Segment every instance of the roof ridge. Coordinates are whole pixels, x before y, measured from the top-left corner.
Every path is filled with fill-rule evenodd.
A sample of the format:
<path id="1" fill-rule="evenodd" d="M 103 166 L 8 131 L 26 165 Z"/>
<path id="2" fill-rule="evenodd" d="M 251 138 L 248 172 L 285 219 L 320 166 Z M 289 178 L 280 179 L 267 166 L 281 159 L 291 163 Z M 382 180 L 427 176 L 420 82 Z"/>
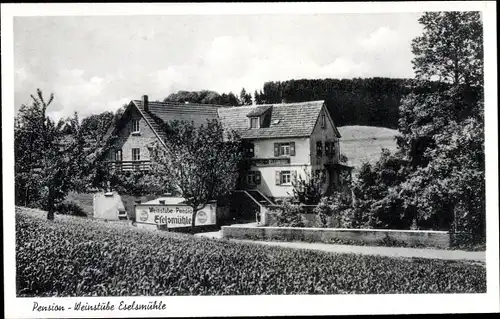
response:
<path id="1" fill-rule="evenodd" d="M 227 105 L 225 108 L 235 109 L 250 108 L 254 107 L 277 106 L 279 106 L 300 105 L 310 103 L 325 103 L 325 100 L 316 100 L 312 101 L 295 102 L 287 103 L 275 103 L 257 104 L 238 106 L 231 106 L 227 107 Z"/>
<path id="2" fill-rule="evenodd" d="M 166 101 L 148 101 L 149 104 L 153 103 L 160 104 L 169 105 L 180 106 L 184 105 L 199 106 L 204 106 L 218 108 L 222 108 L 233 107 L 231 106 L 217 104 L 199 103 L 194 103 L 190 102 L 188 103 L 182 102 Z M 136 99 L 135 98 L 134 102 L 141 102 L 142 104 L 142 100 Z"/>

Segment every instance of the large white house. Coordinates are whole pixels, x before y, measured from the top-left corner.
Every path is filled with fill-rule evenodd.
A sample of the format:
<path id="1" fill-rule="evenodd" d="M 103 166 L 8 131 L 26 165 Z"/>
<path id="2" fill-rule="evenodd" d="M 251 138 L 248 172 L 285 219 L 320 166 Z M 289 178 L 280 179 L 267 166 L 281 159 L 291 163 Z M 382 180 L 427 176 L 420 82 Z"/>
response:
<path id="1" fill-rule="evenodd" d="M 246 156 L 251 165 L 249 173 L 242 177 L 243 182 L 239 187 L 256 190 L 271 198 L 283 198 L 292 194 L 292 181 L 300 176 L 305 178 L 307 172 L 313 175 L 321 171 L 326 175 L 325 188 L 331 189 L 339 186 L 341 182 L 340 175 L 342 171 L 349 171 L 350 167 L 340 164 L 339 138 L 341 137 L 323 101 L 228 107 L 213 105 L 154 102 L 149 101 L 146 95 L 140 100 L 134 100 L 130 102 L 121 119 L 113 130 L 119 137 L 115 143 L 115 149 L 109 158 L 116 169 L 129 170 L 141 170 L 148 169 L 150 160 L 148 148 L 148 144 L 157 141 L 163 144 L 164 136 L 152 116 L 165 122 L 175 120 L 188 120 L 200 125 L 208 119 L 218 118 L 224 127 L 237 131 L 246 144 Z"/>
<path id="2" fill-rule="evenodd" d="M 286 197 L 292 194 L 292 181 L 300 176 L 304 178 L 323 172 L 326 177 L 325 187 L 333 188 L 341 184 L 340 175 L 341 171 L 350 168 L 340 163 L 339 133 L 323 101 L 313 101 L 309 102 L 244 106 L 218 109 L 218 115 L 223 124 L 229 128 L 237 131 L 246 142 L 248 148 L 247 155 L 252 164 L 249 174 L 245 177 L 244 187 L 251 189 L 255 188 L 269 197 L 278 198 Z"/>

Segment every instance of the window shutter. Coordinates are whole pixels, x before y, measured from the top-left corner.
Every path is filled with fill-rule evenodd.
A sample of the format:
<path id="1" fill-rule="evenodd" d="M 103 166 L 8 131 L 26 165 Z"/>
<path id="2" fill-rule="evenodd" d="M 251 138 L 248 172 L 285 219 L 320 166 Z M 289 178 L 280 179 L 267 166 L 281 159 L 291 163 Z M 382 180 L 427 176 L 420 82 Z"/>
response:
<path id="1" fill-rule="evenodd" d="M 249 157 L 254 157 L 254 145 L 252 142 L 249 146 Z"/>
<path id="2" fill-rule="evenodd" d="M 260 185 L 261 183 L 261 175 L 260 171 L 255 171 L 254 174 L 255 174 L 254 176 L 254 180 L 255 184 Z"/>
<path id="3" fill-rule="evenodd" d="M 281 183 L 280 184 L 281 180 L 281 173 L 280 171 L 276 171 L 275 174 L 275 179 L 276 185 L 280 185 Z"/>
<path id="4" fill-rule="evenodd" d="M 295 142 L 290 142 L 290 156 L 295 156 Z"/>
<path id="5" fill-rule="evenodd" d="M 274 156 L 277 157 L 279 156 L 279 145 L 278 143 L 274 143 Z"/>
<path id="6" fill-rule="evenodd" d="M 292 183 L 296 183 L 297 181 L 297 170 L 296 172 L 295 170 L 291 172 L 291 181 Z"/>

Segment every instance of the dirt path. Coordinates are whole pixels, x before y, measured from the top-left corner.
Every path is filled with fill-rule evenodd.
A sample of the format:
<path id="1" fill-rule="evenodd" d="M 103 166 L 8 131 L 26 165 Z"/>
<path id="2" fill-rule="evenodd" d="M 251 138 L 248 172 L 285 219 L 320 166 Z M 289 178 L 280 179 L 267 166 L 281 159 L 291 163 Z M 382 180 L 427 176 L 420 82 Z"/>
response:
<path id="1" fill-rule="evenodd" d="M 474 262 L 485 262 L 485 251 L 474 252 L 455 250 L 433 249 L 421 249 L 415 248 L 393 247 L 367 246 L 340 245 L 334 244 L 311 243 L 295 242 L 279 242 L 243 240 L 230 239 L 234 242 L 250 243 L 301 249 L 307 249 L 318 250 L 327 252 L 342 253 L 351 253 L 369 255 L 376 255 L 392 257 L 408 257 L 425 258 L 451 260 L 464 260 Z"/>

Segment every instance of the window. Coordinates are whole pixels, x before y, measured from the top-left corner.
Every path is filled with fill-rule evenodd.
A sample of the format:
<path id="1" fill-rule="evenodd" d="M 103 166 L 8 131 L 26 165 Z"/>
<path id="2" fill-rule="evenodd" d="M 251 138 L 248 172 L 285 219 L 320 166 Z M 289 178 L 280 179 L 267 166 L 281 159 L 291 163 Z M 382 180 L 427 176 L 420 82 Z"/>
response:
<path id="1" fill-rule="evenodd" d="M 121 161 L 123 160 L 122 151 L 123 150 L 116 150 L 115 153 L 115 161 Z"/>
<path id="2" fill-rule="evenodd" d="M 333 157 L 335 154 L 335 142 L 333 141 L 328 141 L 326 142 L 325 143 L 325 155 L 327 155 L 329 157 Z"/>
<path id="3" fill-rule="evenodd" d="M 132 120 L 132 132 L 138 132 L 140 131 L 139 120 Z"/>
<path id="4" fill-rule="evenodd" d="M 282 155 L 290 155 L 290 146 L 287 142 L 287 144 L 280 144 L 279 153 L 280 157 Z"/>
<path id="5" fill-rule="evenodd" d="M 323 113 L 321 116 L 321 126 L 322 128 L 326 128 L 326 115 Z"/>
<path id="6" fill-rule="evenodd" d="M 282 171 L 281 174 L 280 180 L 280 184 L 290 184 L 291 182 L 291 172 L 289 171 Z"/>
<path id="7" fill-rule="evenodd" d="M 132 151 L 132 160 L 135 161 L 140 161 L 140 149 L 138 148 L 133 148 Z"/>
<path id="8" fill-rule="evenodd" d="M 251 171 L 253 172 L 249 172 L 246 176 L 246 181 L 247 185 L 259 185 L 261 182 L 261 175 L 259 171 Z"/>
<path id="9" fill-rule="evenodd" d="M 335 155 L 335 148 L 336 142 L 332 141 L 331 143 L 330 141 L 330 157 L 334 157 Z"/>
<path id="10" fill-rule="evenodd" d="M 275 143 L 274 146 L 274 155 L 275 157 L 284 156 L 295 156 L 295 142 L 290 142 L 286 143 Z"/>
<path id="11" fill-rule="evenodd" d="M 257 117 L 253 117 L 251 118 L 250 119 L 250 127 L 253 128 L 259 128 L 259 118 Z"/>
<path id="12" fill-rule="evenodd" d="M 250 157 L 248 158 L 254 157 L 254 145 L 253 143 L 250 143 L 246 144 L 244 149 L 245 155 L 245 157 Z"/>
<path id="13" fill-rule="evenodd" d="M 317 141 L 316 144 L 316 154 L 317 156 L 321 156 L 323 155 L 322 146 L 322 141 Z"/>
<path id="14" fill-rule="evenodd" d="M 296 180 L 296 171 L 277 171 L 275 172 L 276 176 L 276 185 L 292 185 L 292 181 L 295 180 Z"/>
<path id="15" fill-rule="evenodd" d="M 252 173 L 248 173 L 246 176 L 246 183 L 249 184 L 253 184 L 253 175 Z"/>

